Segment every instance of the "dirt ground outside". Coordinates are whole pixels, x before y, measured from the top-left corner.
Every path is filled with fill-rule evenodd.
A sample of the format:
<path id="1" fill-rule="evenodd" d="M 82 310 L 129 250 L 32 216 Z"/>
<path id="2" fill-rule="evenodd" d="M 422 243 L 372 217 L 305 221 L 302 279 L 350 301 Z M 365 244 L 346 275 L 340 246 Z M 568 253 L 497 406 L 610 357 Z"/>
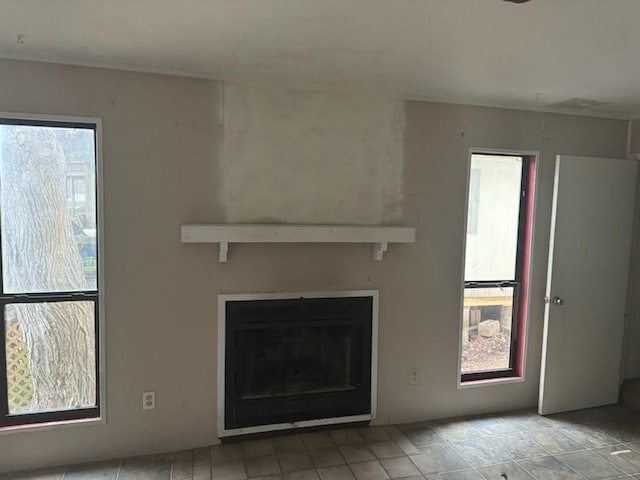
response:
<path id="1" fill-rule="evenodd" d="M 501 332 L 491 337 L 485 337 L 481 336 L 476 332 L 469 332 L 469 342 L 463 347 L 462 351 L 461 372 L 466 373 L 487 370 L 503 369 L 509 367 L 510 335 Z"/>

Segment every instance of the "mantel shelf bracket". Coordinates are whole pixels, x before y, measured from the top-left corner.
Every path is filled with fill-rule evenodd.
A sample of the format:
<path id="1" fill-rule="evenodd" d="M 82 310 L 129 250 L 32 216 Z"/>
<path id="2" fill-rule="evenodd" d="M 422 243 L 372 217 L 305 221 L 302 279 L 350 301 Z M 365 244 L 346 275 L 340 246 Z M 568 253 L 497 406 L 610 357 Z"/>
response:
<path id="1" fill-rule="evenodd" d="M 225 263 L 227 262 L 228 254 L 228 242 L 220 242 L 219 245 L 219 262 L 221 263 Z"/>
<path id="2" fill-rule="evenodd" d="M 382 261 L 383 259 L 384 252 L 387 251 L 388 246 L 388 242 L 378 242 L 373 245 L 374 249 L 373 254 L 373 259 L 377 261 Z"/>

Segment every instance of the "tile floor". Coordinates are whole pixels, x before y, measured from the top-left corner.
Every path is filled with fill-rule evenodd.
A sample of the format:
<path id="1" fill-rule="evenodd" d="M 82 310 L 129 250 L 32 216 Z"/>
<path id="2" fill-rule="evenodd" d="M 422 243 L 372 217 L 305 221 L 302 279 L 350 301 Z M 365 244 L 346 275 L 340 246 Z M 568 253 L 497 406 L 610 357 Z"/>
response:
<path id="1" fill-rule="evenodd" d="M 640 413 L 614 406 L 543 417 L 528 411 L 379 427 L 335 429 L 331 431 L 313 432 L 233 443 L 187 451 L 56 468 L 40 471 L 0 475 L 0 479 L 79 480 L 93 479 L 108 480 L 242 480 L 246 479 L 279 480 L 354 480 L 409 479 L 446 480 L 563 480 L 640 479 Z"/>

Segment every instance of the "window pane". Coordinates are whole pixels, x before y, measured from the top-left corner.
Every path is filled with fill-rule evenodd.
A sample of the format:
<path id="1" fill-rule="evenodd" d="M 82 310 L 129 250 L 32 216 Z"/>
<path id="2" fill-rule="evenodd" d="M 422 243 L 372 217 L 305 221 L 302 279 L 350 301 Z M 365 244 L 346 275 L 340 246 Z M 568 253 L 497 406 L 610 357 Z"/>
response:
<path id="1" fill-rule="evenodd" d="M 4 293 L 24 293 L 95 290 L 97 257 L 96 240 L 95 155 L 95 134 L 93 129 L 87 128 L 11 125 L 0 125 L 0 219 L 2 235 L 2 260 Z"/>
<path id="2" fill-rule="evenodd" d="M 38 413 L 60 410 L 96 407 L 96 380 L 94 302 L 83 301 L 79 302 L 36 303 L 8 304 L 5 309 L 6 351 L 9 414 Z"/>
<path id="3" fill-rule="evenodd" d="M 522 166 L 522 157 L 473 154 L 471 161 L 471 172 L 469 188 L 468 217 L 465 263 L 465 281 L 484 280 L 514 280 L 515 274 Z"/>
<path id="4" fill-rule="evenodd" d="M 514 287 L 505 288 L 467 288 L 464 293 L 463 314 L 461 373 L 467 373 L 482 371 L 508 369 L 510 356 L 513 297 Z"/>

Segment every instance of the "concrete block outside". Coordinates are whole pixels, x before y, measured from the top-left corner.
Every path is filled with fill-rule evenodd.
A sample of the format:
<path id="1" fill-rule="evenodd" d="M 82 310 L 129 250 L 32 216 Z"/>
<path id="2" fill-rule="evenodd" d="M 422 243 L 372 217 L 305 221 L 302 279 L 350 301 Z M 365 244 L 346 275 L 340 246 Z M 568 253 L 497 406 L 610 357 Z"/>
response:
<path id="1" fill-rule="evenodd" d="M 462 345 L 463 347 L 467 345 L 469 341 L 469 317 L 470 319 L 469 311 L 469 307 L 464 307 L 463 312 L 463 318 L 462 341 Z"/>
<path id="2" fill-rule="evenodd" d="M 500 333 L 500 322 L 497 320 L 493 320 L 491 319 L 483 321 L 478 324 L 478 335 L 485 337 L 492 337 Z"/>

